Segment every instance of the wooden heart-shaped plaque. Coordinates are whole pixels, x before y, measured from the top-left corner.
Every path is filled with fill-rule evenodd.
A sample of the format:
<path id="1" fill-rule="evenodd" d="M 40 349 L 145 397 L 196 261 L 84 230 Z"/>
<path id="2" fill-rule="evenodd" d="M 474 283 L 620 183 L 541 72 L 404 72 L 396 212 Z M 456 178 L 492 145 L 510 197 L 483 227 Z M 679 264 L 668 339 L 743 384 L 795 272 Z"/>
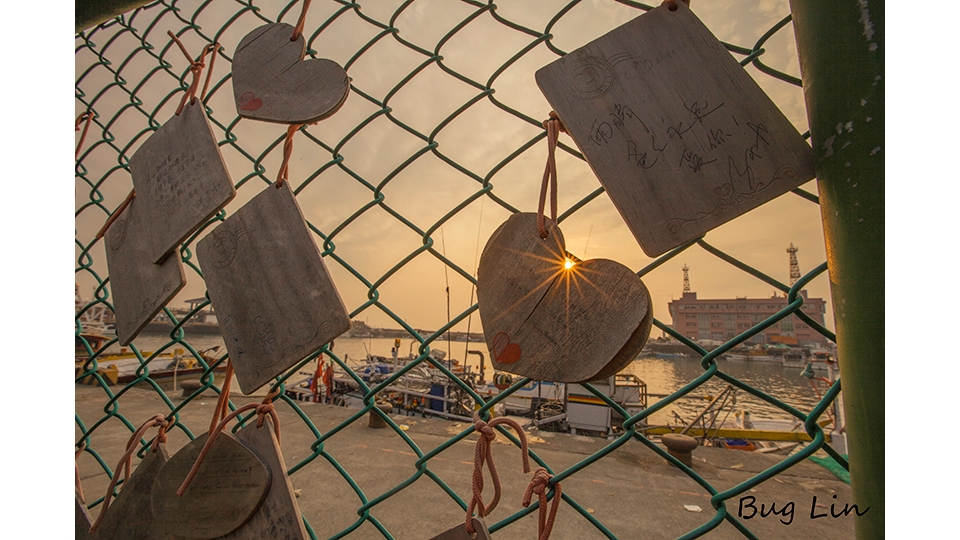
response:
<path id="1" fill-rule="evenodd" d="M 186 105 L 180 115 L 174 115 L 144 142 L 130 160 L 131 176 L 145 227 L 144 250 L 150 262 L 159 263 L 203 224 L 234 198 L 236 192 L 212 130 L 202 102 L 198 100 L 192 104 Z"/>
<path id="2" fill-rule="evenodd" d="M 211 539 L 226 535 L 243 525 L 258 509 L 267 493 L 271 481 L 270 471 L 260 457 L 252 452 L 227 433 L 220 433 L 210 448 L 191 483 L 182 496 L 177 496 L 177 491 L 196 461 L 207 439 L 207 434 L 203 434 L 176 453 L 164 466 L 153 484 L 152 501 L 153 513 L 168 533 L 179 537 L 197 539 Z"/>
<path id="3" fill-rule="evenodd" d="M 621 370 L 634 359 L 645 343 L 652 324 L 652 309 L 649 293 L 639 277 L 628 268 L 614 261 L 603 259 L 576 261 L 567 254 L 561 232 L 554 222 L 546 218 L 547 239 L 540 239 L 537 227 L 537 215 L 532 213 L 516 213 L 497 229 L 486 244 L 478 268 L 477 289 L 479 308 L 485 337 L 495 368 L 539 380 L 566 382 L 580 382 L 609 376 Z"/>
<path id="4" fill-rule="evenodd" d="M 321 120 L 333 114 L 342 106 L 349 92 L 349 78 L 343 68 L 334 61 L 326 59 L 304 60 L 306 41 L 302 34 L 292 41 L 293 26 L 283 23 L 270 23 L 257 28 L 244 37 L 238 45 L 233 62 L 233 81 L 235 101 L 238 113 L 241 117 L 284 124 L 307 124 Z"/>

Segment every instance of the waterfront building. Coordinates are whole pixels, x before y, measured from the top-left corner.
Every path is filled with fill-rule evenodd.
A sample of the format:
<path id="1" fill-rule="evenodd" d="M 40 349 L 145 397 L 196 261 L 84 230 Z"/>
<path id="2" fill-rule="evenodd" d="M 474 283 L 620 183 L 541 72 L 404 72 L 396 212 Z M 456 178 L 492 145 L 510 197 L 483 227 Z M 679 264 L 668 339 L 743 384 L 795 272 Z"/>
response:
<path id="1" fill-rule="evenodd" d="M 684 291 L 681 298 L 668 303 L 668 309 L 672 319 L 671 328 L 692 340 L 705 340 L 726 341 L 746 331 L 787 306 L 787 296 L 775 294 L 769 298 L 759 298 L 751 299 L 744 297 L 713 299 L 698 299 L 697 293 L 690 290 L 688 268 L 684 265 Z M 781 343 L 789 345 L 811 346 L 826 345 L 829 341 L 814 329 L 794 315 L 790 315 L 751 338 L 747 343 L 752 344 Z M 805 289 L 799 292 L 804 299 L 802 311 L 820 325 L 824 325 L 826 306 L 824 298 L 809 298 Z"/>

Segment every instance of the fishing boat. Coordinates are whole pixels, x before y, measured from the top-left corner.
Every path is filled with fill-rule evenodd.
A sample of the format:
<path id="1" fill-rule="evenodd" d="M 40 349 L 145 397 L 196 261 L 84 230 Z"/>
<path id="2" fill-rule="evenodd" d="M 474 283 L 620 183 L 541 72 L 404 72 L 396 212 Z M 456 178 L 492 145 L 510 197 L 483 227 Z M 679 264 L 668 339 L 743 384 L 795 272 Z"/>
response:
<path id="1" fill-rule="evenodd" d="M 146 362 L 142 363 L 137 355 L 123 347 L 119 353 L 102 353 L 96 357 L 96 371 L 104 382 L 110 386 L 129 383 L 139 378 L 145 372 L 151 380 L 158 380 L 195 378 L 208 370 L 195 358 L 183 355 L 183 349 L 177 349 L 172 353 L 167 352 L 155 355 L 150 351 L 144 351 L 140 354 Z M 77 378 L 90 369 L 90 358 L 85 354 L 75 359 L 75 371 Z M 208 365 L 216 361 L 215 354 L 221 346 L 215 346 L 198 353 Z M 83 377 L 77 381 L 86 384 L 98 384 L 98 379 L 91 374 Z M 218 373 L 226 370 L 225 365 L 221 364 L 213 370 Z"/>

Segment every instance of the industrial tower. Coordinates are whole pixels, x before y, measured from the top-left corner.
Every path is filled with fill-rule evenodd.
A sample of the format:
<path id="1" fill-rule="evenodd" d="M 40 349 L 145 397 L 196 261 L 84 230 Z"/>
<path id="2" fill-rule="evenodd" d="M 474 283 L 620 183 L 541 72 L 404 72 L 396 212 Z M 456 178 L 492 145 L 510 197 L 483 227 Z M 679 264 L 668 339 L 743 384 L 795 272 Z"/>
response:
<path id="1" fill-rule="evenodd" d="M 791 243 L 789 248 L 786 250 L 789 255 L 789 284 L 792 288 L 801 277 L 797 256 L 798 248 L 794 247 L 792 243 Z"/>
<path id="2" fill-rule="evenodd" d="M 682 269 L 683 273 L 683 293 L 687 293 L 691 292 L 690 289 L 689 275 L 688 274 L 689 269 L 685 264 Z"/>

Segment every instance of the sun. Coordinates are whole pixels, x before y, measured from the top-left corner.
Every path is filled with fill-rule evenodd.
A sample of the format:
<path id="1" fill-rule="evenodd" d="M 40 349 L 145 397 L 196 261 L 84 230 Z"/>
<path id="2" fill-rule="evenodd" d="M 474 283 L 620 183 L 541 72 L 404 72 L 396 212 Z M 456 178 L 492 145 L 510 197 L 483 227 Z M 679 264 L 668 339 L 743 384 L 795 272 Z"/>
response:
<path id="1" fill-rule="evenodd" d="M 575 264 L 571 259 L 567 258 L 564 263 L 564 269 L 568 270 L 572 268 Z"/>

